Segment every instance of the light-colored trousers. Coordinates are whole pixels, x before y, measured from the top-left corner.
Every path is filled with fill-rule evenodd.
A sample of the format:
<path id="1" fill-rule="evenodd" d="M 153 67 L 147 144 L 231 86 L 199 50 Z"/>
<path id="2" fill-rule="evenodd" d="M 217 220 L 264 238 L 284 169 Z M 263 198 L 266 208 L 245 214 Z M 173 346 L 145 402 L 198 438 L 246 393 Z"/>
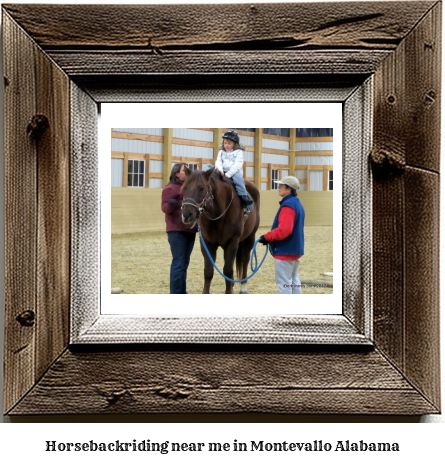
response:
<path id="1" fill-rule="evenodd" d="M 246 196 L 252 200 L 253 200 L 251 196 L 246 189 L 244 179 L 241 173 L 241 171 L 239 171 L 232 177 L 235 188 L 239 196 Z M 249 205 L 248 209 L 249 211 L 253 211 L 253 204 Z"/>
<path id="2" fill-rule="evenodd" d="M 250 194 L 247 191 L 245 185 L 244 179 L 241 173 L 241 170 L 231 177 L 235 186 L 237 192 L 239 196 L 247 196 L 251 198 Z"/>
<path id="3" fill-rule="evenodd" d="M 275 277 L 276 283 L 279 289 L 279 294 L 302 294 L 301 282 L 299 276 L 298 272 L 300 260 L 283 260 L 275 259 Z"/>

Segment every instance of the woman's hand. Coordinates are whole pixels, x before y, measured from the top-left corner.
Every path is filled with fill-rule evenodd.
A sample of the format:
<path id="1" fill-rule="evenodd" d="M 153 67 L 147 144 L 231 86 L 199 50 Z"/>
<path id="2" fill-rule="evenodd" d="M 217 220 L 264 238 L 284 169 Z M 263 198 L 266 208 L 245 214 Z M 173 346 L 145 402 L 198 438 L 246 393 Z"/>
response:
<path id="1" fill-rule="evenodd" d="M 167 202 L 170 206 L 171 208 L 175 208 L 174 209 L 179 207 L 179 205 L 178 201 L 174 199 L 169 199 L 171 200 L 167 200 Z"/>

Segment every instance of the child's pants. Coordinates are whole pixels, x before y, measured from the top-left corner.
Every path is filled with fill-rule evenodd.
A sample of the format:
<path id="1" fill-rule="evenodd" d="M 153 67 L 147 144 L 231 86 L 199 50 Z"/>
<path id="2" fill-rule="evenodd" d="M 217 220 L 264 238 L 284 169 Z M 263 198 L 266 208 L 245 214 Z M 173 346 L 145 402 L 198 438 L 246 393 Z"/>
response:
<path id="1" fill-rule="evenodd" d="M 238 171 L 232 178 L 237 192 L 240 197 L 242 196 L 246 196 L 250 199 L 253 200 L 252 198 L 246 189 L 244 180 L 242 175 L 240 171 Z M 249 208 L 253 208 L 253 204 L 249 206 Z"/>

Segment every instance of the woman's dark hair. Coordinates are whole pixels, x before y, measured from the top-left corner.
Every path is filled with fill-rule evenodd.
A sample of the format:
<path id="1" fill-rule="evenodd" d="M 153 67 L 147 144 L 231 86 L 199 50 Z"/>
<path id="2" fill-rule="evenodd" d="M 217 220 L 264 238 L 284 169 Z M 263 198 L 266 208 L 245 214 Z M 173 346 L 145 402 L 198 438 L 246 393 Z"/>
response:
<path id="1" fill-rule="evenodd" d="M 169 181 L 172 183 L 179 183 L 179 179 L 176 175 L 180 172 L 182 166 L 184 166 L 184 171 L 187 177 L 191 174 L 191 171 L 185 163 L 176 163 L 172 168 L 171 175 L 170 173 Z"/>
<path id="2" fill-rule="evenodd" d="M 291 187 L 286 184 L 285 183 L 286 188 L 290 189 L 291 193 L 290 191 L 290 195 L 295 196 L 293 197 L 297 197 L 297 193 L 296 189 L 295 189 Z"/>

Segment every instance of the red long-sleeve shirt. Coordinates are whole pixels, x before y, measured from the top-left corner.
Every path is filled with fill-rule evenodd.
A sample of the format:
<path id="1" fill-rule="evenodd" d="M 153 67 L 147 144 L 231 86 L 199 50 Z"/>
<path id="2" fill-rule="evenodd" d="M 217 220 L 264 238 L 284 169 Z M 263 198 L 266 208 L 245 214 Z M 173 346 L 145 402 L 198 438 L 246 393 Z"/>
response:
<path id="1" fill-rule="evenodd" d="M 296 213 L 294 209 L 285 205 L 281 210 L 279 216 L 278 223 L 278 227 L 270 231 L 264 235 L 265 239 L 269 242 L 278 241 L 284 240 L 284 239 L 292 234 L 295 221 L 295 217 Z M 274 256 L 275 259 L 284 260 L 297 260 L 302 256 L 296 255 L 287 255 L 285 256 Z"/>

